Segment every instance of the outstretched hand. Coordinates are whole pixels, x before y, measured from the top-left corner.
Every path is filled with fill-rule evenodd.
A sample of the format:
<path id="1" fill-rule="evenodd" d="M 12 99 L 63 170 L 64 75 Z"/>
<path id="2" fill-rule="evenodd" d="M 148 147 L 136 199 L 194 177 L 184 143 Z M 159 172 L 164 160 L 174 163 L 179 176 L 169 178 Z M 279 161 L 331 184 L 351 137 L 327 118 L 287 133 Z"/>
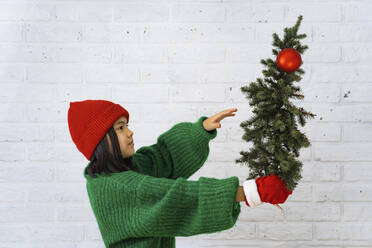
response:
<path id="1" fill-rule="evenodd" d="M 205 130 L 209 131 L 213 130 L 217 128 L 221 128 L 221 126 L 220 121 L 227 117 L 231 116 L 235 116 L 236 115 L 232 112 L 236 112 L 237 110 L 237 108 L 230 108 L 232 109 L 227 109 L 220 112 L 214 115 L 203 121 L 203 126 Z"/>

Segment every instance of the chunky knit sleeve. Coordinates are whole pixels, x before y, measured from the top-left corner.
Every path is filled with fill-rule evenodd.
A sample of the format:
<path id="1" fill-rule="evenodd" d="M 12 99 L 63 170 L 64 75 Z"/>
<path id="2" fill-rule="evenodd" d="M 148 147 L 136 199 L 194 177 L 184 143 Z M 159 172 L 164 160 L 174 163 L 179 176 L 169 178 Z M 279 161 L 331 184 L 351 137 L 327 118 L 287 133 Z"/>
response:
<path id="1" fill-rule="evenodd" d="M 192 181 L 181 178 L 176 179 L 158 178 L 133 172 L 129 172 L 127 179 L 123 176 L 119 175 L 112 177 L 110 181 L 115 183 L 115 203 L 126 205 L 125 212 L 112 217 L 118 224 L 123 226 L 123 230 L 128 230 L 123 234 L 126 238 L 153 237 L 163 237 L 188 236 L 216 232 L 228 229 L 234 226 L 240 213 L 240 203 L 235 201 L 238 185 L 239 187 L 239 180 L 237 176 L 221 179 L 205 177 L 201 177 L 196 181 Z M 130 194 L 119 197 L 118 194 L 120 188 L 128 187 L 128 182 L 135 182 L 136 186 L 132 189 Z M 114 207 L 110 209 L 109 213 L 113 214 Z"/>
<path id="2" fill-rule="evenodd" d="M 209 153 L 209 141 L 215 138 L 217 134 L 217 130 L 207 131 L 203 128 L 202 122 L 209 117 L 202 116 L 195 122 L 182 122 L 175 125 L 169 130 L 159 136 L 157 140 L 157 143 L 149 146 L 144 146 L 137 150 L 133 156 L 133 161 L 141 173 L 157 177 L 163 177 L 173 179 L 180 178 L 178 177 L 188 178 L 196 172 L 204 164 L 208 157 Z"/>

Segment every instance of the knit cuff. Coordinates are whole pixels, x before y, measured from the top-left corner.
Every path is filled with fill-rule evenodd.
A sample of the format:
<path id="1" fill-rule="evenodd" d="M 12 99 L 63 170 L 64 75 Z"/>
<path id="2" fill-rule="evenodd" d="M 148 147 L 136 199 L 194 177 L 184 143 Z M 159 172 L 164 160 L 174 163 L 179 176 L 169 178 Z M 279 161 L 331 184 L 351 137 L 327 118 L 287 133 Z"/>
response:
<path id="1" fill-rule="evenodd" d="M 253 208 L 261 204 L 262 204 L 261 198 L 260 198 L 255 180 L 256 179 L 250 179 L 252 180 L 248 180 L 243 183 L 243 187 L 246 201 L 247 205 Z"/>
<path id="2" fill-rule="evenodd" d="M 192 123 L 191 131 L 191 135 L 194 140 L 197 140 L 197 142 L 202 143 L 208 142 L 213 139 L 217 136 L 217 129 L 211 130 L 212 131 L 207 131 L 203 126 L 202 122 L 207 119 L 209 118 L 205 116 L 201 116 L 197 121 Z"/>

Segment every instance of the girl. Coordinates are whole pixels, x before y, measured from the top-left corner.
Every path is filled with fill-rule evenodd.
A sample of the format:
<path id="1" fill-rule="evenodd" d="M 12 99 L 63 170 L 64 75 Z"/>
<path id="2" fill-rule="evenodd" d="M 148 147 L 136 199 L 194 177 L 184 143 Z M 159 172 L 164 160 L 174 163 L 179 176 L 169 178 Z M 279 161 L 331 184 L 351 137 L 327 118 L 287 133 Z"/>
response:
<path id="1" fill-rule="evenodd" d="M 243 186 L 239 186 L 239 179 L 235 176 L 222 179 L 201 177 L 196 181 L 186 180 L 204 164 L 209 154 L 209 142 L 217 136 L 217 129 L 221 127 L 220 121 L 229 116 L 234 116 L 235 109 L 224 110 L 210 117 L 202 116 L 195 122 L 180 122 L 159 136 L 156 144 L 142 147 L 135 152 L 133 134 L 129 127 L 129 112 L 120 105 L 104 100 L 87 100 L 78 102 L 71 102 L 68 112 L 68 124 L 71 137 L 77 148 L 89 161 L 84 170 L 84 174 L 89 200 L 99 228 L 105 247 L 175 248 L 175 236 L 188 236 L 218 232 L 233 227 L 240 213 L 240 202 L 244 200 L 247 206 L 255 207 L 265 202 L 274 204 L 283 203 L 292 192 L 287 190 L 282 180 L 276 176 L 272 175 L 245 181 Z"/>

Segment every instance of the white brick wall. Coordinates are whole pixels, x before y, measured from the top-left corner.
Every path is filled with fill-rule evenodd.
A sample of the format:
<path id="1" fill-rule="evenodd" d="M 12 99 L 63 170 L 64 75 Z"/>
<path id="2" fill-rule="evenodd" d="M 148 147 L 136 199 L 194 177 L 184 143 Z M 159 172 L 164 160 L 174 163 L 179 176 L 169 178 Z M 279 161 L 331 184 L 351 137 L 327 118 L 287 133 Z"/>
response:
<path id="1" fill-rule="evenodd" d="M 241 150 L 247 150 L 251 146 L 241 139 L 243 131 L 238 124 L 252 116 L 251 108 L 239 87 L 263 77 L 260 59 L 272 58 L 272 35 L 275 31 L 282 38 L 283 29 L 294 25 L 299 15 L 304 17 L 299 32 L 308 34 L 302 42 L 310 47 L 303 56 L 305 74 L 300 84 L 306 99 L 296 102 L 317 115 L 316 119 L 309 120 L 303 129 L 313 145 L 300 151 L 303 164 L 303 179 L 283 207 L 286 215 L 267 203 L 251 210 L 242 202 L 242 212 L 235 227 L 222 232 L 190 237 L 177 237 L 177 248 L 221 247 L 259 247 L 263 248 L 282 247 L 372 247 L 372 1 L 366 0 L 291 1 L 261 0 L 204 0 L 100 1 L 90 0 L 78 1 L 66 0 L 20 1 L 0 0 L 0 236 L 1 248 L 69 248 L 104 247 L 88 199 L 82 174 L 87 161 L 74 145 L 68 132 L 67 117 L 69 102 L 90 99 L 106 99 L 122 104 L 130 113 L 136 148 L 156 142 L 158 135 L 176 123 L 183 121 L 195 121 L 202 115 L 209 116 L 225 108 L 238 107 L 236 117 L 223 120 L 216 139 L 212 141 L 210 155 L 205 166 L 189 179 L 196 180 L 201 176 L 223 178 L 238 175 L 242 184 L 248 174 L 248 169 L 234 163 Z"/>

